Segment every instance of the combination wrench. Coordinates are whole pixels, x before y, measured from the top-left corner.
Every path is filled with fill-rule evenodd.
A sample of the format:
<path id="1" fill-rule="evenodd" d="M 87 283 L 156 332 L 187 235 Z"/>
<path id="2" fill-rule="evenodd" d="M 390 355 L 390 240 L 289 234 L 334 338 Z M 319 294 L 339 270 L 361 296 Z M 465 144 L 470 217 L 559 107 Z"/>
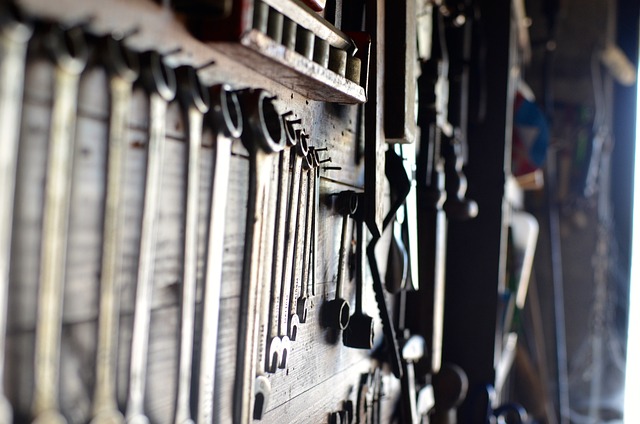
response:
<path id="1" fill-rule="evenodd" d="M 289 311 L 289 323 L 288 332 L 290 340 L 296 340 L 299 327 L 302 321 L 306 321 L 306 309 L 299 312 L 297 307 L 302 289 L 298 287 L 303 285 L 302 279 L 303 271 L 303 256 L 305 249 L 305 226 L 307 222 L 308 209 L 307 200 L 309 196 L 308 187 L 309 182 L 308 178 L 312 165 L 312 161 L 308 153 L 302 160 L 301 175 L 298 188 L 298 206 L 296 210 L 295 227 L 295 233 L 293 239 L 293 272 L 291 284 Z"/>
<path id="2" fill-rule="evenodd" d="M 285 260 L 280 299 L 281 304 L 280 313 L 280 334 L 287 334 L 290 340 L 294 340 L 299 322 L 297 315 L 290 315 L 290 306 L 292 286 L 292 281 L 294 273 L 294 254 L 297 211 L 300 207 L 299 200 L 299 189 L 302 171 L 302 164 L 308 154 L 308 136 L 298 129 L 297 134 L 298 142 L 291 154 L 293 159 L 291 165 L 292 170 L 287 218 L 287 227 L 285 235 L 286 244 L 285 251 Z"/>
<path id="3" fill-rule="evenodd" d="M 239 315 L 238 341 L 233 416 L 236 423 L 249 423 L 252 418 L 261 419 L 267 407 L 271 389 L 270 383 L 258 365 L 264 361 L 258 361 L 259 335 L 258 330 L 260 314 L 257 308 L 261 301 L 262 295 L 260 263 L 263 256 L 264 245 L 272 240 L 260 240 L 263 233 L 263 209 L 269 194 L 269 182 L 271 178 L 273 155 L 283 150 L 285 143 L 284 131 L 278 114 L 268 93 L 263 90 L 247 90 L 242 93 L 241 103 L 246 125 L 243 132 L 242 140 L 250 155 L 249 187 L 241 297 Z"/>
<path id="4" fill-rule="evenodd" d="M 148 153 L 146 171 L 142 223 L 139 252 L 132 337 L 126 412 L 125 416 L 128 423 L 149 423 L 144 411 L 144 400 L 146 381 L 147 355 L 149 336 L 154 267 L 154 252 L 157 229 L 158 207 L 161 183 L 162 167 L 164 160 L 166 125 L 166 114 L 169 102 L 174 99 L 176 92 L 176 79 L 174 70 L 165 65 L 157 52 L 147 52 L 141 58 L 143 66 L 140 76 L 144 87 L 148 90 L 150 111 L 149 128 Z"/>
<path id="5" fill-rule="evenodd" d="M 207 241 L 207 251 L 203 293 L 203 309 L 197 409 L 197 423 L 208 423 L 212 421 L 215 384 L 215 369 L 216 363 L 220 300 L 224 246 L 224 233 L 231 152 L 233 140 L 240 138 L 243 131 L 243 120 L 237 94 L 227 85 L 215 85 L 209 89 L 210 109 L 205 121 L 214 129 L 214 157 Z"/>
<path id="6" fill-rule="evenodd" d="M 280 308 L 284 307 L 281 303 L 281 294 L 285 248 L 285 236 L 290 188 L 290 165 L 291 151 L 298 142 L 298 136 L 293 126 L 301 120 L 288 120 L 286 113 L 283 117 L 287 146 L 279 155 L 279 167 L 280 171 L 278 183 L 277 202 L 276 230 L 274 240 L 275 250 L 273 259 L 274 263 L 273 276 L 271 283 L 271 309 L 270 326 L 268 336 L 267 371 L 274 373 L 279 368 L 285 368 L 288 354 L 290 350 L 290 340 L 285 331 L 281 332 L 280 327 Z"/>
<path id="7" fill-rule="evenodd" d="M 191 414 L 190 402 L 196 297 L 198 253 L 198 224 L 200 169 L 200 160 L 204 117 L 210 108 L 209 92 L 200 81 L 195 68 L 188 66 L 182 66 L 175 71 L 178 78 L 178 96 L 186 116 L 186 124 L 188 136 L 188 152 L 186 164 L 187 176 L 183 270 L 180 339 L 178 374 L 174 418 L 174 424 L 185 424 L 194 423 Z"/>
<path id="8" fill-rule="evenodd" d="M 74 156 L 77 106 L 80 78 L 88 60 L 89 50 L 83 31 L 79 26 L 64 30 L 56 26 L 47 40 L 56 65 L 54 80 L 54 90 L 45 186 L 39 284 L 35 346 L 33 414 L 36 423 L 66 423 L 59 407 L 59 373 L 64 287 L 66 275 L 66 259 L 72 176 Z"/>
<path id="9" fill-rule="evenodd" d="M 116 391 L 117 359 L 117 347 L 119 328 L 120 288 L 117 275 L 121 266 L 122 248 L 120 244 L 121 231 L 124 221 L 122 204 L 123 196 L 124 165 L 128 136 L 129 115 L 134 84 L 139 74 L 138 57 L 123 46 L 123 40 L 109 36 L 104 39 L 104 51 L 103 60 L 109 75 L 110 109 L 107 163 L 107 175 L 103 227 L 103 240 L 100 281 L 100 300 L 98 320 L 98 336 L 96 360 L 96 382 L 95 386 L 92 424 L 121 423 L 124 418 L 117 405 Z"/>
<path id="10" fill-rule="evenodd" d="M 0 24 L 0 139 L 4 141 L 0 151 L 0 204 L 4 205 L 0 210 L 0 373 L 0 382 L 4 381 L 5 344 L 6 336 L 8 296 L 10 278 L 9 273 L 11 254 L 12 226 L 13 222 L 13 207 L 16 183 L 16 176 L 23 96 L 26 61 L 26 53 L 33 31 L 31 26 L 7 15 L 3 15 L 3 20 Z M 5 395 L 3 385 L 0 383 L 0 422 L 13 422 L 13 413 L 11 405 Z"/>

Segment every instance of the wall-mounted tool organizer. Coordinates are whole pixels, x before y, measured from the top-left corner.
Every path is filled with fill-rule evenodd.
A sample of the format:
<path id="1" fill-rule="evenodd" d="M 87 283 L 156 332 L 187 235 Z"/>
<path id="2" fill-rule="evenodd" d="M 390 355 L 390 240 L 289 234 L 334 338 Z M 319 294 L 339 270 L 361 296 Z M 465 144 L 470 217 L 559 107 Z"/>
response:
<path id="1" fill-rule="evenodd" d="M 0 8 L 0 132 L 7 141 L 1 152 L 2 201 L 11 206 L 1 217 L 2 317 L 5 386 L 0 422 L 98 422 L 102 419 L 157 422 L 242 423 L 252 422 L 357 423 L 418 422 L 451 415 L 464 395 L 465 370 L 441 361 L 446 250 L 446 200 L 466 201 L 460 153 L 447 147 L 446 73 L 439 65 L 443 51 L 422 57 L 426 46 L 412 41 L 430 39 L 433 25 L 409 25 L 395 33 L 392 21 L 384 22 L 385 1 L 356 3 L 283 1 L 175 1 L 162 5 L 149 1 L 22 0 Z M 418 87 L 418 73 L 406 73 L 397 97 L 384 76 L 385 66 L 398 74 L 408 70 L 422 60 L 429 82 Z M 406 1 L 402 16 L 443 17 L 443 11 Z M 442 403 L 441 393 L 449 378 L 461 383 L 455 400 Z M 382 54 L 386 43 L 399 41 L 408 54 Z M 428 121 L 416 119 L 414 87 L 419 88 L 421 111 Z M 400 119 L 399 133 L 385 126 L 381 116 Z M 417 309 L 428 314 L 422 326 L 410 322 Z"/>

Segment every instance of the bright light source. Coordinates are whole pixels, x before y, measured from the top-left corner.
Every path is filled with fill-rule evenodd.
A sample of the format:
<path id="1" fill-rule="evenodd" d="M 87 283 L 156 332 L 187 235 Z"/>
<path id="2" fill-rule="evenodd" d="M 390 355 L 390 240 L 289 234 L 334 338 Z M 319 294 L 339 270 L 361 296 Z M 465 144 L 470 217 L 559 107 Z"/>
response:
<path id="1" fill-rule="evenodd" d="M 627 340 L 627 353 L 625 393 L 624 422 L 629 424 L 640 423 L 640 144 L 640 105 L 637 105 L 635 158 L 634 171 L 633 225 L 629 303 L 629 324 Z M 638 90 L 636 102 L 640 99 L 640 90 Z"/>

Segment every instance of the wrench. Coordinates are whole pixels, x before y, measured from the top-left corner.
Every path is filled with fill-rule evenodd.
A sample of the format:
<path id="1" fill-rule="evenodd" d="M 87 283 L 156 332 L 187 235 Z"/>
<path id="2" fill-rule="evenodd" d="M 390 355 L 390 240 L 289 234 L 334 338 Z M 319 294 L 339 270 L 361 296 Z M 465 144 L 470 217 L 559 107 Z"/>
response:
<path id="1" fill-rule="evenodd" d="M 191 417 L 190 401 L 195 312 L 198 256 L 198 223 L 200 168 L 200 159 L 204 116 L 208 111 L 210 106 L 208 90 L 203 86 L 194 67 L 182 66 L 175 71 L 178 78 L 178 96 L 186 114 L 189 145 L 188 144 L 187 175 L 184 248 L 184 257 L 182 291 L 181 319 L 178 381 L 174 419 L 175 424 L 184 424 L 195 423 Z"/>
<path id="2" fill-rule="evenodd" d="M 140 245 L 139 250 L 136 293 L 131 346 L 131 352 L 126 412 L 125 416 L 128 423 L 149 423 L 144 413 L 144 400 L 146 381 L 147 356 L 149 336 L 154 267 L 154 252 L 157 228 L 158 207 L 161 182 L 162 166 L 164 159 L 166 124 L 166 114 L 168 103 L 174 99 L 176 92 L 176 82 L 174 70 L 164 64 L 160 55 L 155 52 L 147 52 L 142 56 L 143 70 L 140 75 L 144 86 L 149 92 L 149 104 L 150 108 L 148 154 L 145 181 L 145 187 Z"/>
<path id="3" fill-rule="evenodd" d="M 0 210 L 0 350 L 0 382 L 4 381 L 5 346 L 9 281 L 9 263 L 10 265 L 14 198 L 16 182 L 16 173 L 19 143 L 27 47 L 33 31 L 31 26 L 3 14 L 3 20 L 0 24 L 0 139 L 4 141 L 0 152 L 0 204 L 4 205 Z M 13 413 L 11 405 L 5 396 L 2 383 L 0 386 L 0 422 L 13 422 Z"/>
<path id="4" fill-rule="evenodd" d="M 299 322 L 297 315 L 290 317 L 290 305 L 294 267 L 294 241 L 297 223 L 295 218 L 297 215 L 296 211 L 299 206 L 299 190 L 303 161 L 308 154 L 308 137 L 301 131 L 297 132 L 298 143 L 294 151 L 291 152 L 293 158 L 288 210 L 287 215 L 287 228 L 285 238 L 286 242 L 284 272 L 280 298 L 281 303 L 280 314 L 280 334 L 287 334 L 290 340 L 294 340 L 297 333 L 297 326 Z M 289 323 L 290 319 L 294 321 L 293 325 Z"/>
<path id="5" fill-rule="evenodd" d="M 271 291 L 271 311 L 267 360 L 268 372 L 276 372 L 277 368 L 286 368 L 287 357 L 290 347 L 290 340 L 285 331 L 280 333 L 280 308 L 285 306 L 280 305 L 284 261 L 285 239 L 289 194 L 289 184 L 291 149 L 298 143 L 298 137 L 294 129 L 294 124 L 300 123 L 300 120 L 288 120 L 284 114 L 283 121 L 288 147 L 280 153 L 279 164 L 280 172 L 278 184 L 278 196 L 275 239 L 274 267 Z"/>
<path id="6" fill-rule="evenodd" d="M 202 329 L 197 416 L 197 423 L 208 423 L 212 421 L 215 380 L 215 370 L 217 351 L 217 342 L 223 255 L 224 249 L 224 228 L 232 141 L 240 137 L 243 131 L 243 120 L 237 95 L 228 85 L 216 85 L 210 88 L 210 110 L 206 121 L 215 131 L 215 150 L 213 168 L 213 179 L 211 189 L 210 212 L 208 234 L 206 265 L 204 280 Z"/>
<path id="7" fill-rule="evenodd" d="M 307 210 L 307 199 L 310 193 L 308 191 L 308 176 L 313 163 L 308 154 L 303 158 L 301 171 L 305 174 L 301 176 L 300 181 L 298 199 L 298 207 L 296 211 L 294 244 L 293 261 L 293 273 L 291 285 L 289 312 L 289 324 L 288 333 L 291 340 L 297 339 L 297 332 L 301 322 L 306 320 L 306 315 L 302 317 L 306 313 L 306 305 L 303 301 L 304 310 L 302 310 L 302 315 L 298 313 L 297 307 L 300 296 L 299 284 L 303 285 L 302 281 L 303 267 L 303 259 L 305 240 L 305 230 Z"/>
<path id="8" fill-rule="evenodd" d="M 263 220 L 263 209 L 269 196 L 269 181 L 271 176 L 273 156 L 284 148 L 285 138 L 281 122 L 268 93 L 263 90 L 249 90 L 242 93 L 241 102 L 246 125 L 242 140 L 250 154 L 249 197 L 247 208 L 247 218 L 241 300 L 240 304 L 236 377 L 234 388 L 234 423 L 248 423 L 252 416 L 259 420 L 266 410 L 270 394 L 270 382 L 264 375 L 265 370 L 257 368 L 265 362 L 261 360 L 256 363 L 259 345 L 258 323 L 260 315 L 256 311 L 261 302 L 262 296 L 260 261 L 263 257 L 264 245 L 270 240 L 261 240 Z"/>
<path id="9" fill-rule="evenodd" d="M 325 326 L 333 328 L 337 330 L 345 330 L 349 324 L 350 316 L 350 308 L 348 302 L 342 298 L 342 285 L 346 281 L 348 272 L 346 268 L 349 246 L 348 230 L 349 218 L 358 210 L 358 195 L 353 191 L 348 190 L 337 193 L 336 201 L 336 206 L 339 212 L 343 216 L 338 267 L 338 271 L 335 298 L 325 303 L 324 306 L 323 316 Z"/>
<path id="10" fill-rule="evenodd" d="M 107 37 L 104 41 L 105 54 L 103 59 L 109 73 L 110 113 L 106 192 L 103 228 L 103 244 L 100 283 L 100 303 L 98 321 L 98 339 L 96 361 L 96 383 L 95 387 L 92 423 L 119 423 L 125 420 L 118 408 L 116 399 L 117 349 L 119 322 L 119 309 L 120 299 L 117 278 L 122 252 L 119 242 L 123 223 L 122 208 L 122 189 L 128 121 L 133 85 L 139 74 L 138 57 L 124 47 L 122 40 Z"/>
<path id="11" fill-rule="evenodd" d="M 300 295 L 297 299 L 297 309 L 299 317 L 301 323 L 305 323 L 308 315 L 308 284 L 310 276 L 312 242 L 315 238 L 315 229 L 313 220 L 315 208 L 315 192 L 316 188 L 315 184 L 318 162 L 315 149 L 310 147 L 310 151 L 307 157 L 310 167 L 307 174 L 307 193 L 306 216 L 304 243 L 302 255 L 301 282 L 301 291 Z"/>
<path id="12" fill-rule="evenodd" d="M 64 283 L 66 275 L 66 256 L 72 173 L 74 157 L 77 104 L 80 77 L 86 65 L 89 52 L 82 29 L 77 27 L 66 30 L 56 27 L 48 39 L 50 49 L 56 64 L 51 125 L 45 187 L 40 269 L 35 348 L 33 414 L 36 423 L 63 423 L 67 421 L 59 410 L 58 398 L 59 371 Z"/>

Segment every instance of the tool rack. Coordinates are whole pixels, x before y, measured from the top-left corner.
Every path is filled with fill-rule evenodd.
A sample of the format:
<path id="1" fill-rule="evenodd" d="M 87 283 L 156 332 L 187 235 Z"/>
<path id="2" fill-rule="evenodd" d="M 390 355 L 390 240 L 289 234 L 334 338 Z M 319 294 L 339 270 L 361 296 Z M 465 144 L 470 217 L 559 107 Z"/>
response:
<path id="1" fill-rule="evenodd" d="M 469 123 L 466 173 L 469 198 L 478 201 L 479 217 L 460 223 L 449 223 L 446 253 L 446 300 L 426 305 L 419 291 L 434 291 L 435 277 L 423 274 L 405 294 L 418 300 L 416 310 L 408 310 L 406 320 L 422 308 L 432 311 L 426 322 L 399 324 L 399 292 L 374 293 L 369 263 L 375 255 L 380 276 L 389 275 L 387 253 L 393 237 L 382 222 L 395 200 L 385 174 L 385 154 L 396 147 L 385 142 L 385 129 L 394 143 L 421 148 L 428 144 L 428 128 L 418 128 L 413 99 L 419 74 L 413 67 L 428 46 L 433 18 L 462 2 L 402 2 L 405 23 L 398 29 L 380 13 L 366 21 L 351 23 L 343 1 L 328 2 L 325 12 L 317 13 L 301 0 L 181 1 L 158 3 L 147 1 L 18 0 L 9 8 L 36 29 L 26 55 L 8 285 L 4 378 L 5 393 L 13 412 L 13 422 L 30 422 L 39 412 L 33 394 L 46 388 L 37 386 L 36 345 L 38 318 L 47 313 L 38 306 L 42 231 L 52 107 L 55 103 L 55 65 L 46 54 L 50 28 L 79 29 L 92 40 L 117 39 L 135 54 L 158 53 L 168 68 L 192 67 L 206 87 L 224 84 L 241 97 L 249 90 L 265 90 L 276 113 L 315 149 L 318 180 L 314 278 L 315 292 L 309 295 L 307 317 L 290 346 L 285 367 L 265 374 L 272 391 L 260 422 L 322 423 L 329 422 L 385 423 L 390 422 L 442 422 L 444 415 L 456 414 L 457 405 L 443 404 L 436 379 L 441 364 L 431 361 L 441 342 L 442 363 L 458 364 L 468 377 L 469 391 L 494 382 L 501 337 L 496 320 L 498 294 L 504 270 L 506 206 L 504 199 L 505 176 L 509 173 L 511 103 L 517 54 L 512 31 L 510 0 L 471 2 L 482 11 L 482 29 L 487 55 L 483 62 L 473 53 L 469 100 L 476 112 L 478 96 L 487 95 L 483 123 Z M 91 58 L 80 77 L 76 122 L 61 318 L 57 392 L 53 405 L 70 423 L 88 422 L 95 414 L 96 358 L 110 115 L 109 78 L 105 67 Z M 154 263 L 143 410 L 151 423 L 175 421 L 184 258 L 184 234 L 189 126 L 179 101 L 170 101 L 165 119 L 166 132 L 153 255 Z M 245 278 L 251 150 L 236 136 L 230 148 L 225 227 L 213 229 L 224 236 L 214 390 L 211 399 L 213 423 L 252 421 L 238 413 L 238 370 L 242 309 L 246 305 Z M 117 409 L 126 414 L 137 277 L 150 127 L 149 94 L 136 84 L 129 109 L 123 178 L 120 267 L 116 276 L 119 294 L 115 397 Z M 355 235 L 356 220 L 366 223 L 366 243 L 381 237 L 371 256 L 363 259 L 363 312 L 373 317 L 374 345 L 371 349 L 351 349 L 342 344 L 342 331 L 324 326 L 324 305 L 336 295 L 342 220 L 335 203 L 336 194 L 349 190 L 359 195 L 359 214 L 349 226 L 348 237 Z M 212 178 L 215 154 L 215 130 L 204 125 L 200 164 L 196 298 L 190 409 L 196 418 L 205 275 Z M 401 352 L 402 381 L 389 358 L 389 334 L 380 319 L 380 301 L 390 310 L 400 349 L 406 346 L 405 327 L 424 339 L 424 353 Z M 272 24 L 291 21 L 315 38 L 316 50 L 304 51 L 304 40 L 273 39 Z M 348 239 L 342 298 L 355 305 L 355 240 Z M 468 399 L 458 410 L 459 423 L 476 422 Z M 359 5 L 371 11 L 394 7 L 396 2 L 370 0 Z M 412 394 L 403 385 L 415 361 L 417 373 Z M 428 327 L 443 319 L 443 337 L 437 341 Z M 260 299 L 253 299 L 248 314 L 261 315 Z M 402 83 L 384 78 L 385 63 L 391 75 L 404 74 Z M 267 26 L 258 26 L 258 9 L 267 10 Z M 408 27 L 422 36 L 396 37 Z M 102 46 L 90 40 L 92 55 Z M 396 44 L 385 44 L 385 29 Z M 420 252 L 421 258 L 436 252 Z"/>

